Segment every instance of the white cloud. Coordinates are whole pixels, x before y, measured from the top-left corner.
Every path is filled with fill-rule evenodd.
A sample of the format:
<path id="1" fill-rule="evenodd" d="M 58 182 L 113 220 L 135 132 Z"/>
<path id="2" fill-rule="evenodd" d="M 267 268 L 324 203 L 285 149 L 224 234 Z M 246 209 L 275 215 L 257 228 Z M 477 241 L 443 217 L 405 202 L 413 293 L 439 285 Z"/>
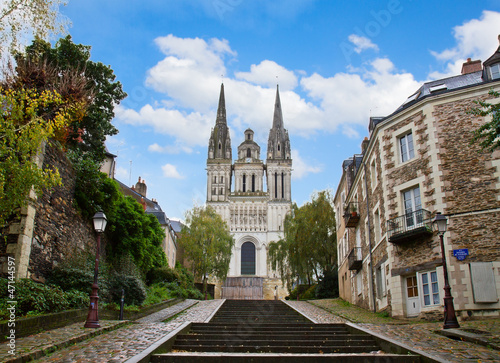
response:
<path id="1" fill-rule="evenodd" d="M 372 109 L 377 109 L 380 115 L 386 115 L 392 112 L 411 94 L 420 86 L 410 73 L 400 73 L 389 59 L 377 58 L 369 64 L 346 73 L 338 73 L 331 77 L 324 77 L 316 73 L 309 76 L 301 72 L 294 72 L 272 61 L 266 60 L 251 66 L 249 72 L 237 72 L 234 78 L 226 75 L 224 80 L 227 116 L 233 140 L 238 140 L 246 128 L 251 127 L 256 133 L 256 142 L 265 140 L 272 123 L 275 95 L 275 75 L 279 74 L 280 90 L 285 126 L 292 134 L 306 136 L 318 132 L 333 132 L 341 125 L 351 125 L 342 129 L 351 137 L 355 137 L 353 125 L 366 125 Z M 155 40 L 166 57 L 148 71 L 147 84 L 165 95 L 165 99 L 158 101 L 153 105 L 147 104 L 137 111 L 118 106 L 116 112 L 117 120 L 133 125 L 151 127 L 155 132 L 173 137 L 172 146 L 151 145 L 149 151 L 154 152 L 190 152 L 193 147 L 199 146 L 206 147 L 211 129 L 214 125 L 221 74 L 226 72 L 226 57 L 236 55 L 226 40 L 191 38 L 180 38 L 171 35 Z"/>
<path id="2" fill-rule="evenodd" d="M 153 144 L 152 144 L 148 147 L 148 151 L 156 153 L 177 154 L 181 153 L 182 152 L 189 154 L 193 152 L 192 148 L 186 147 L 187 146 L 176 145 L 172 145 L 160 146 L 159 144 L 155 143 Z"/>
<path id="3" fill-rule="evenodd" d="M 479 19 L 473 19 L 453 28 L 453 33 L 456 43 L 455 47 L 441 51 L 442 52 L 431 51 L 431 54 L 439 60 L 445 62 L 445 72 L 432 72 L 429 77 L 436 79 L 460 74 L 462 66 L 467 58 L 478 59 L 484 61 L 492 55 L 498 46 L 498 42 L 497 37 L 500 32 L 500 12 L 489 11 L 485 10 Z"/>
<path id="4" fill-rule="evenodd" d="M 177 170 L 176 166 L 175 166 L 171 164 L 166 164 L 161 167 L 163 172 L 163 175 L 168 178 L 178 179 L 182 179 L 184 178 Z"/>
<path id="5" fill-rule="evenodd" d="M 295 179 L 300 179 L 311 173 L 319 173 L 322 171 L 322 167 L 311 165 L 303 160 L 300 156 L 297 150 L 292 149 L 292 156 L 293 164 L 292 179 L 297 180 Z"/>
<path id="6" fill-rule="evenodd" d="M 419 87 L 420 83 L 415 80 L 411 73 L 398 73 L 390 60 L 383 58 L 377 58 L 361 73 L 338 73 L 332 77 L 326 78 L 316 73 L 308 77 L 302 78 L 301 85 L 307 91 L 308 95 L 320 103 L 323 119 L 322 129 L 335 130 L 339 125 L 352 124 L 366 125 L 370 116 L 370 109 L 377 109 L 378 114 L 384 116 L 394 111 L 410 95 Z"/>
<path id="7" fill-rule="evenodd" d="M 359 54 L 363 51 L 369 49 L 373 49 L 377 52 L 379 50 L 378 46 L 372 42 L 369 38 L 361 36 L 355 34 L 351 34 L 350 36 L 349 34 L 348 40 L 355 45 L 354 51 Z"/>
<path id="8" fill-rule="evenodd" d="M 131 125 L 152 127 L 155 132 L 174 137 L 179 144 L 181 149 L 187 151 L 189 146 L 199 146 L 207 144 L 210 133 L 210 129 L 213 123 L 213 119 L 199 113 L 194 112 L 187 114 L 177 110 L 160 107 L 156 108 L 148 104 L 142 107 L 138 112 L 131 109 L 126 109 L 119 105 L 115 108 L 115 112 L 117 119 Z"/>
<path id="9" fill-rule="evenodd" d="M 241 79 L 255 84 L 271 88 L 275 87 L 278 82 L 281 90 L 292 90 L 298 85 L 297 77 L 294 73 L 279 65 L 275 61 L 265 60 L 257 65 L 253 64 L 251 67 L 250 72 L 238 72 L 234 75 L 237 79 Z"/>

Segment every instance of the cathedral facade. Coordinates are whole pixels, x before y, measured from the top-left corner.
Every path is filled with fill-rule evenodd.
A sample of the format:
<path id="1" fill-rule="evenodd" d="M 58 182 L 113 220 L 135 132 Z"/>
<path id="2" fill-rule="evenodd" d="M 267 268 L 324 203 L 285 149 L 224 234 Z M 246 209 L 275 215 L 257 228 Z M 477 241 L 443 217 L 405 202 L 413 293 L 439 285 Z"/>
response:
<path id="1" fill-rule="evenodd" d="M 288 133 L 284 127 L 283 118 L 278 88 L 277 87 L 273 121 L 269 134 L 265 163 L 261 158 L 261 148 L 254 140 L 254 132 L 248 128 L 244 133 L 244 139 L 238 147 L 236 158 L 233 162 L 230 133 L 227 125 L 224 90 L 222 83 L 215 127 L 212 130 L 209 142 L 207 164 L 207 205 L 213 207 L 227 223 L 235 240 L 229 269 L 228 278 L 261 278 L 260 285 L 269 279 L 276 280 L 277 276 L 269 268 L 267 261 L 267 251 L 270 242 L 276 241 L 283 237 L 283 225 L 286 214 L 291 210 L 291 178 L 292 164 L 290 144 Z M 243 284 L 248 284 L 247 280 L 241 280 Z"/>

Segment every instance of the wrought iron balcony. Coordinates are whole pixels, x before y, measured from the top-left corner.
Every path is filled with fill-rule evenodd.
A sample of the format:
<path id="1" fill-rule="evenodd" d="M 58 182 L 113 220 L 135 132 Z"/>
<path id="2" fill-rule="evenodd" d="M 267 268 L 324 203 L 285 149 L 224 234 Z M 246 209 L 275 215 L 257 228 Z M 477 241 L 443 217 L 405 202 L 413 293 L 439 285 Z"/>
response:
<path id="1" fill-rule="evenodd" d="M 432 225 L 431 214 L 428 210 L 420 209 L 410 213 L 406 214 L 390 220 L 387 223 L 387 233 L 389 242 L 398 244 L 408 242 L 423 237 L 432 235 Z"/>
<path id="2" fill-rule="evenodd" d="M 348 266 L 349 270 L 355 270 L 357 271 L 361 269 L 363 261 L 362 256 L 362 251 L 361 247 L 354 247 L 350 252 L 348 256 Z"/>
<path id="3" fill-rule="evenodd" d="M 344 218 L 346 227 L 350 228 L 355 227 L 356 227 L 360 219 L 360 216 L 358 210 L 358 203 L 356 202 L 349 202 L 345 209 L 344 216 Z"/>

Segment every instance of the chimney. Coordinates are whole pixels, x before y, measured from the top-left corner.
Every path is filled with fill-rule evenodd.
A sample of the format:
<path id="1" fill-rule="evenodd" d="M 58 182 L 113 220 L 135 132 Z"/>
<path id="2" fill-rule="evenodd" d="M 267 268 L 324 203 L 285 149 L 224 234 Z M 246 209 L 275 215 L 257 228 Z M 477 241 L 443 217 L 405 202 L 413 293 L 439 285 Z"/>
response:
<path id="1" fill-rule="evenodd" d="M 363 141 L 362 140 L 361 149 L 361 153 L 364 154 L 369 143 L 369 141 L 368 137 L 365 137 Z"/>
<path id="2" fill-rule="evenodd" d="M 147 191 L 147 187 L 145 183 L 145 180 L 141 180 L 141 177 L 139 177 L 138 181 L 133 189 L 138 193 L 144 197 L 146 197 Z"/>
<path id="3" fill-rule="evenodd" d="M 469 59 L 468 57 L 467 62 L 463 63 L 461 74 L 463 75 L 479 71 L 483 71 L 482 70 L 481 60 L 476 60 L 472 61 L 470 57 Z"/>

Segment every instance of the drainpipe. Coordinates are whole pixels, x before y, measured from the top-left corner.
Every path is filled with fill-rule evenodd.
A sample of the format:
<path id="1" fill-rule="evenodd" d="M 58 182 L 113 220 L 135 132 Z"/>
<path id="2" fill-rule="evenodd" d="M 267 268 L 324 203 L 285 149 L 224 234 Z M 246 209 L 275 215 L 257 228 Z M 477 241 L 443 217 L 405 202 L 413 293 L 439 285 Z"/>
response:
<path id="1" fill-rule="evenodd" d="M 372 240 L 370 231 L 371 227 L 370 218 L 369 199 L 368 195 L 369 195 L 368 189 L 367 176 L 367 169 L 364 160 L 362 161 L 365 173 L 364 178 L 366 194 L 367 222 L 368 220 L 368 235 L 370 263 L 369 274 L 370 275 L 369 282 L 369 288 L 371 293 L 371 297 L 373 306 L 373 312 L 376 312 L 376 304 L 375 293 L 373 285 L 373 274 L 372 251 Z"/>

